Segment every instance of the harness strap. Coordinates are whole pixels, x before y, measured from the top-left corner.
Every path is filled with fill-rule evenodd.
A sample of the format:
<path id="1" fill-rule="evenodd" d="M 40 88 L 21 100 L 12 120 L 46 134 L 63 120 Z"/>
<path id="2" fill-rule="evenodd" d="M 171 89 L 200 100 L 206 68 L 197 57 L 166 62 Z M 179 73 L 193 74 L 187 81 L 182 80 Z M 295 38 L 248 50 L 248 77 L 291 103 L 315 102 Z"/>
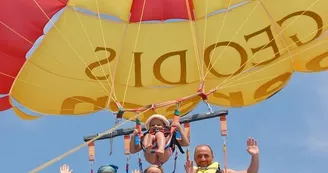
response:
<path id="1" fill-rule="evenodd" d="M 175 132 L 172 137 L 172 143 L 173 141 L 172 145 L 174 145 L 171 147 L 175 147 L 173 146 L 176 145 L 181 153 L 184 154 L 185 153 L 182 148 L 180 144 L 177 140 L 175 136 Z"/>

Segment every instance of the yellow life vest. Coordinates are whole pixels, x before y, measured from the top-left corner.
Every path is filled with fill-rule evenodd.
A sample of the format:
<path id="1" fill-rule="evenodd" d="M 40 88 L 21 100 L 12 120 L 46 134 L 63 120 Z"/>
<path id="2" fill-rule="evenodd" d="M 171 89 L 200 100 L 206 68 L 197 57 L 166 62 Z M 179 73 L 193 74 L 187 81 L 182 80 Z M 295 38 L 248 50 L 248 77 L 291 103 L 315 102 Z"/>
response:
<path id="1" fill-rule="evenodd" d="M 205 168 L 199 168 L 194 166 L 194 170 L 197 170 L 198 169 L 197 173 L 216 173 L 221 171 L 219 171 L 220 169 L 220 164 L 217 162 L 215 162 L 213 163 L 207 167 Z"/>

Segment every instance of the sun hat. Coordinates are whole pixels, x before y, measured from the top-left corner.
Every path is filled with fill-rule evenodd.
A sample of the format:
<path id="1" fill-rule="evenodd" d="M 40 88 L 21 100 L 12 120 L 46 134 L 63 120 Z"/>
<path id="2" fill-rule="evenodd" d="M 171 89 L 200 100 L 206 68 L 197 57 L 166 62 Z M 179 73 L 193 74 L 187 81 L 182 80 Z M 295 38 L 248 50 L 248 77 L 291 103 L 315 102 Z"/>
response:
<path id="1" fill-rule="evenodd" d="M 170 126 L 170 122 L 162 115 L 158 114 L 155 114 L 153 115 L 147 119 L 147 121 L 145 123 L 146 129 L 149 130 L 150 123 L 153 119 L 157 118 L 163 121 L 165 125 L 166 126 Z"/>

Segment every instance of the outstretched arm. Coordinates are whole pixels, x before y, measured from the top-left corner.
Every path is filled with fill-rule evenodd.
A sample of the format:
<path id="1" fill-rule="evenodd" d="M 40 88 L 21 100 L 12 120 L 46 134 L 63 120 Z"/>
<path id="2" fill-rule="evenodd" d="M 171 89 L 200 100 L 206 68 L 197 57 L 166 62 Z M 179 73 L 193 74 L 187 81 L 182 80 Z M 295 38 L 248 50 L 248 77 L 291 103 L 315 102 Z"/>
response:
<path id="1" fill-rule="evenodd" d="M 258 146 L 257 141 L 252 138 L 249 138 L 247 141 L 247 150 L 248 152 L 251 156 L 251 162 L 247 170 L 241 171 L 237 171 L 229 169 L 226 171 L 229 173 L 258 173 L 259 167 L 259 150 Z"/>
<path id="2" fill-rule="evenodd" d="M 181 140 L 178 140 L 179 144 L 182 146 L 187 146 L 189 145 L 189 141 L 187 136 L 180 124 L 179 122 L 173 122 L 171 126 L 175 126 L 177 130 L 181 135 Z"/>
<path id="3" fill-rule="evenodd" d="M 251 160 L 251 162 L 247 171 L 247 173 L 258 173 L 259 167 L 259 150 L 258 145 L 256 140 L 252 138 L 249 138 L 247 142 L 247 150 L 252 157 Z"/>
<path id="4" fill-rule="evenodd" d="M 130 145 L 130 152 L 133 154 L 142 150 L 142 149 L 141 145 L 136 145 L 135 142 L 135 138 L 138 132 L 138 130 L 136 129 L 131 136 Z"/>

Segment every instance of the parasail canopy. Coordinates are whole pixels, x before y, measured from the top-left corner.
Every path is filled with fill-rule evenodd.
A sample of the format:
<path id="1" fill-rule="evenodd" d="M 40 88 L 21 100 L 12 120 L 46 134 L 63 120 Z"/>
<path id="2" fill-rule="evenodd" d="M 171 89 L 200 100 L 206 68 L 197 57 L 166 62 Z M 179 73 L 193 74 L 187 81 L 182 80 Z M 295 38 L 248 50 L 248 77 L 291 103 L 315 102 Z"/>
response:
<path id="1" fill-rule="evenodd" d="M 328 69 L 328 48 L 326 31 L 328 27 L 327 2 L 322 0 L 274 0 L 139 0 L 71 0 L 67 2 L 63 0 L 37 0 L 33 1 L 19 0 L 19 2 L 7 0 L 0 6 L 0 33 L 1 37 L 0 56 L 0 94 L 6 95 L 0 99 L 1 111 L 11 108 L 10 98 L 18 102 L 21 106 L 37 113 L 55 115 L 86 115 L 104 109 L 115 111 L 122 109 L 129 110 L 123 116 L 128 119 L 136 112 L 151 108 L 139 118 L 144 121 L 155 112 L 172 119 L 176 103 L 181 102 L 181 113 L 186 114 L 195 108 L 205 95 L 210 104 L 228 107 L 239 107 L 252 105 L 267 99 L 282 89 L 288 82 L 294 72 L 320 72 Z M 24 119 L 35 119 L 23 113 L 19 106 L 13 109 Z M 26 59 L 29 50 L 31 55 Z"/>

